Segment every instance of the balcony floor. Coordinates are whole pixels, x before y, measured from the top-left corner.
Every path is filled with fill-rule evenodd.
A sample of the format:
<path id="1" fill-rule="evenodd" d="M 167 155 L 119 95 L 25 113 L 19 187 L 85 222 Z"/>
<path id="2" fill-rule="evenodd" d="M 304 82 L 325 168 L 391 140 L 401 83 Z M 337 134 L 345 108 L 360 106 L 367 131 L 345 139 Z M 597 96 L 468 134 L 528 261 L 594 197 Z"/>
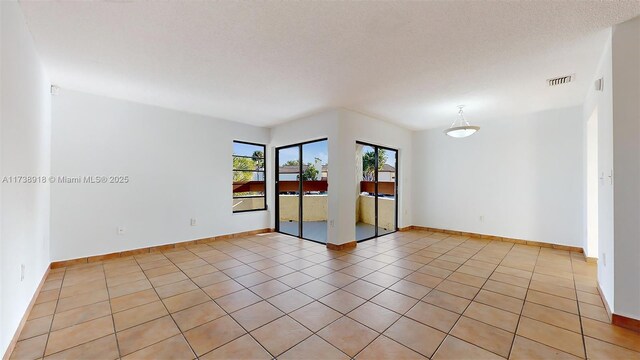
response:
<path id="1" fill-rule="evenodd" d="M 327 221 L 305 221 L 303 224 L 303 238 L 323 243 L 327 243 Z M 298 221 L 288 221 L 286 222 L 280 222 L 280 232 L 292 235 L 297 236 L 298 232 Z"/>
<path id="2" fill-rule="evenodd" d="M 303 238 L 323 243 L 327 242 L 327 221 L 306 221 L 303 225 Z M 375 226 L 370 224 L 360 222 L 356 224 L 356 239 L 357 241 L 370 238 L 375 236 Z M 297 236 L 298 232 L 298 221 L 285 221 L 280 223 L 280 232 L 291 235 Z M 383 235 L 394 231 L 382 228 L 378 228 L 379 235 Z"/>

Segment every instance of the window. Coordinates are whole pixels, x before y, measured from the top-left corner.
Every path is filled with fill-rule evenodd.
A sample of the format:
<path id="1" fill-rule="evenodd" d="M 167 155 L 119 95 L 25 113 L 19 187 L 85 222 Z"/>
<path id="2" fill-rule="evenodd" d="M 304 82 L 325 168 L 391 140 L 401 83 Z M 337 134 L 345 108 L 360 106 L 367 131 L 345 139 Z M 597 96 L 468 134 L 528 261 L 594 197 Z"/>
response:
<path id="1" fill-rule="evenodd" d="M 233 212 L 241 212 L 261 210 L 266 210 L 266 188 L 265 180 L 266 176 L 265 145 L 251 143 L 239 141 L 234 141 L 233 158 Z"/>

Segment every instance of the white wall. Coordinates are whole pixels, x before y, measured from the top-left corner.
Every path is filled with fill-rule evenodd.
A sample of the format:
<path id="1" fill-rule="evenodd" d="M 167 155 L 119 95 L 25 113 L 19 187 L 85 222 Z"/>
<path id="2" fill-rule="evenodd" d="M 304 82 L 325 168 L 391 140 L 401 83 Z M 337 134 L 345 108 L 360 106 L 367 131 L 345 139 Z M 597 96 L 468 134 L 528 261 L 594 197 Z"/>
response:
<path id="1" fill-rule="evenodd" d="M 445 136 L 441 128 L 413 133 L 413 221 L 415 225 L 485 234 L 580 247 L 583 243 L 583 160 L 582 109 L 576 107 L 546 111 L 517 118 L 497 119 L 487 123 L 479 123 L 481 130 L 469 138 L 456 139 Z M 468 117 L 473 121 L 472 112 Z"/>
<path id="2" fill-rule="evenodd" d="M 353 111 L 337 109 L 310 116 L 273 127 L 271 131 L 271 153 L 274 157 L 274 148 L 285 145 L 324 138 L 328 138 L 329 149 L 328 160 L 329 206 L 328 241 L 335 244 L 342 244 L 355 240 L 355 211 L 356 203 L 353 189 L 356 170 L 355 154 L 357 141 L 362 141 L 397 149 L 400 168 L 398 175 L 400 183 L 399 198 L 399 227 L 411 225 L 410 187 L 411 141 L 411 132 L 398 126 Z M 274 204 L 274 199 L 270 198 L 270 204 Z M 355 199 L 352 201 L 344 201 L 344 199 Z"/>
<path id="3" fill-rule="evenodd" d="M 630 21 L 614 26 L 612 43 L 613 79 L 613 141 L 614 177 L 614 215 L 615 287 L 615 314 L 640 319 L 640 171 L 640 16 Z"/>
<path id="4" fill-rule="evenodd" d="M 328 139 L 328 210 L 327 233 L 328 242 L 339 244 L 352 241 L 340 234 L 338 226 L 341 213 L 341 207 L 339 199 L 339 190 L 340 182 L 337 180 L 342 178 L 343 160 L 343 149 L 340 138 L 341 134 L 339 130 L 340 110 L 331 110 L 317 114 L 308 116 L 276 126 L 271 129 L 271 138 L 269 150 L 270 159 L 268 161 L 268 178 L 272 179 L 276 176 L 275 159 L 275 148 L 282 146 L 298 143 L 326 138 Z M 270 207 L 275 208 L 275 201 L 274 186 L 270 185 L 268 194 Z M 275 227 L 276 220 L 274 209 L 271 219 L 271 224 Z"/>
<path id="5" fill-rule="evenodd" d="M 596 107 L 587 118 L 585 129 L 585 144 L 586 150 L 584 155 L 585 157 L 585 219 L 586 227 L 583 248 L 587 257 L 597 259 L 598 255 L 598 200 L 600 183 L 599 179 L 598 154 L 598 110 Z"/>
<path id="6" fill-rule="evenodd" d="M 3 321 L 4 303 L 3 277 L 4 269 L 3 253 L 4 249 L 2 220 L 3 200 L 2 195 L 4 188 L 0 180 L 0 271 L 1 271 L 0 276 L 0 354 L 4 354 L 8 346 L 5 342 L 5 335 L 11 328 L 9 325 L 5 326 Z M 2 104 L 4 100 L 3 94 L 4 82 L 2 82 L 4 69 L 3 65 L 4 61 L 4 27 L 2 24 L 6 23 L 3 16 L 4 5 L 0 4 L 0 141 L 2 138 L 3 117 Z M 0 179 L 4 177 L 3 163 L 2 158 L 2 146 L 0 143 Z"/>
<path id="7" fill-rule="evenodd" d="M 585 99 L 583 110 L 583 122 L 586 130 L 587 123 L 595 111 L 597 111 L 598 127 L 598 134 L 597 138 L 598 146 L 597 154 L 598 160 L 597 216 L 598 220 L 597 228 L 598 254 L 587 253 L 589 257 L 598 257 L 598 279 L 603 295 L 610 307 L 614 307 L 614 231 L 613 220 L 614 216 L 613 201 L 614 188 L 609 176 L 613 168 L 613 132 L 612 63 L 611 32 L 602 54 L 598 69 L 592 80 L 603 78 L 603 91 L 596 91 L 594 86 L 590 87 Z M 585 137 L 585 155 L 587 153 Z M 585 171 L 585 189 L 587 179 Z M 582 245 L 588 250 L 588 244 Z M 586 231 L 584 240 L 587 241 Z M 588 214 L 585 207 L 585 216 Z"/>
<path id="8" fill-rule="evenodd" d="M 131 177 L 129 184 L 56 184 L 52 186 L 52 257 L 55 261 L 178 242 L 269 227 L 269 211 L 232 214 L 232 165 L 233 139 L 267 144 L 270 130 L 126 101 L 64 90 L 53 98 L 53 124 L 52 171 L 55 176 L 99 175 L 103 176 L 122 175 Z M 125 228 L 124 235 L 118 235 L 116 229 L 121 226 Z M 198 226 L 190 226 L 190 218 L 196 218 Z"/>
<path id="9" fill-rule="evenodd" d="M 4 300 L 3 281 L 4 265 L 2 252 L 4 248 L 3 238 L 2 215 L 3 201 L 2 194 L 4 187 L 0 181 L 0 271 L 3 271 L 0 274 L 0 354 L 4 354 L 7 348 L 7 344 L 5 344 L 5 334 L 10 327 L 3 325 Z M 2 104 L 4 100 L 3 93 L 4 83 L 2 80 L 3 76 L 4 50 L 4 26 L 1 25 L 7 22 L 3 19 L 4 7 L 1 3 L 0 6 L 0 141 L 2 138 L 3 117 Z M 4 173 L 2 161 L 2 146 L 0 143 L 0 179 L 4 178 Z"/>
<path id="10" fill-rule="evenodd" d="M 50 169 L 51 113 L 49 89 L 50 84 L 37 55 L 33 42 L 18 4 L 14 2 L 2 1 L 0 5 L 1 18 L 0 103 L 0 170 L 2 177 L 28 175 L 47 176 Z M 13 184 L 3 183 L 0 187 L 0 353 L 5 352 L 49 264 L 49 242 L 50 188 L 48 184 Z M 21 264 L 25 266 L 24 280 L 21 281 Z"/>
<path id="11" fill-rule="evenodd" d="M 347 179 L 355 179 L 354 175 L 357 167 L 355 154 L 356 148 L 356 141 L 364 142 L 387 147 L 398 150 L 398 171 L 397 175 L 398 187 L 398 228 L 412 225 L 412 185 L 413 175 L 412 164 L 413 159 L 412 148 L 412 131 L 361 113 L 345 110 L 341 110 L 341 128 L 345 149 L 344 164 L 346 171 L 349 171 Z M 343 203 L 344 214 L 341 213 L 347 225 L 344 230 L 346 238 L 355 239 L 355 223 L 356 205 L 354 200 Z M 354 199 L 354 181 L 346 181 L 341 197 L 348 199 Z"/>

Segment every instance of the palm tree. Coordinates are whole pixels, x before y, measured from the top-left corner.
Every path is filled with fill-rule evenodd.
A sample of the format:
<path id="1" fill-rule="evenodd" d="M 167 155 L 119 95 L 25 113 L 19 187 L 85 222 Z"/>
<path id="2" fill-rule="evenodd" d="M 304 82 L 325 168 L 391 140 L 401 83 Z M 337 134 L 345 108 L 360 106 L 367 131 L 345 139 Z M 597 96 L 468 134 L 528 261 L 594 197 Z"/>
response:
<path id="1" fill-rule="evenodd" d="M 233 181 L 236 182 L 243 182 L 241 183 L 252 181 L 254 173 L 250 171 L 241 171 L 242 170 L 255 170 L 255 164 L 254 160 L 249 158 L 243 157 L 233 157 L 233 170 L 241 170 L 239 171 L 233 171 Z"/>
<path id="2" fill-rule="evenodd" d="M 264 153 L 261 151 L 254 151 L 252 155 L 252 158 L 255 163 L 256 167 L 257 170 L 261 170 L 264 169 Z"/>
<path id="3" fill-rule="evenodd" d="M 375 181 L 375 151 L 367 151 L 363 156 L 363 177 L 365 181 Z M 382 169 L 388 158 L 385 149 L 378 149 L 378 170 Z"/>

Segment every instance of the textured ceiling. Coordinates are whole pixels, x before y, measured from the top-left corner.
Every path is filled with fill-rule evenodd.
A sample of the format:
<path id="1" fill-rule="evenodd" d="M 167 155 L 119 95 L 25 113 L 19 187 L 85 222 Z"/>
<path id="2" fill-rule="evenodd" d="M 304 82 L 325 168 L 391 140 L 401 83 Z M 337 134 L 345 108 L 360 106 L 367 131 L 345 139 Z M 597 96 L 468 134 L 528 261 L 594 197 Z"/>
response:
<path id="1" fill-rule="evenodd" d="M 640 14 L 640 1 L 466 2 L 110 2 L 35 2 L 22 1 L 21 5 L 41 56 L 53 82 L 62 87 L 263 126 L 270 126 L 328 108 L 343 107 L 376 116 L 412 129 L 420 129 L 447 125 L 456 117 L 456 104 L 465 103 L 468 120 L 482 120 L 581 104 L 589 86 L 607 38 L 606 28 Z M 546 78 L 576 73 L 576 82 L 555 88 L 546 87 Z"/>

